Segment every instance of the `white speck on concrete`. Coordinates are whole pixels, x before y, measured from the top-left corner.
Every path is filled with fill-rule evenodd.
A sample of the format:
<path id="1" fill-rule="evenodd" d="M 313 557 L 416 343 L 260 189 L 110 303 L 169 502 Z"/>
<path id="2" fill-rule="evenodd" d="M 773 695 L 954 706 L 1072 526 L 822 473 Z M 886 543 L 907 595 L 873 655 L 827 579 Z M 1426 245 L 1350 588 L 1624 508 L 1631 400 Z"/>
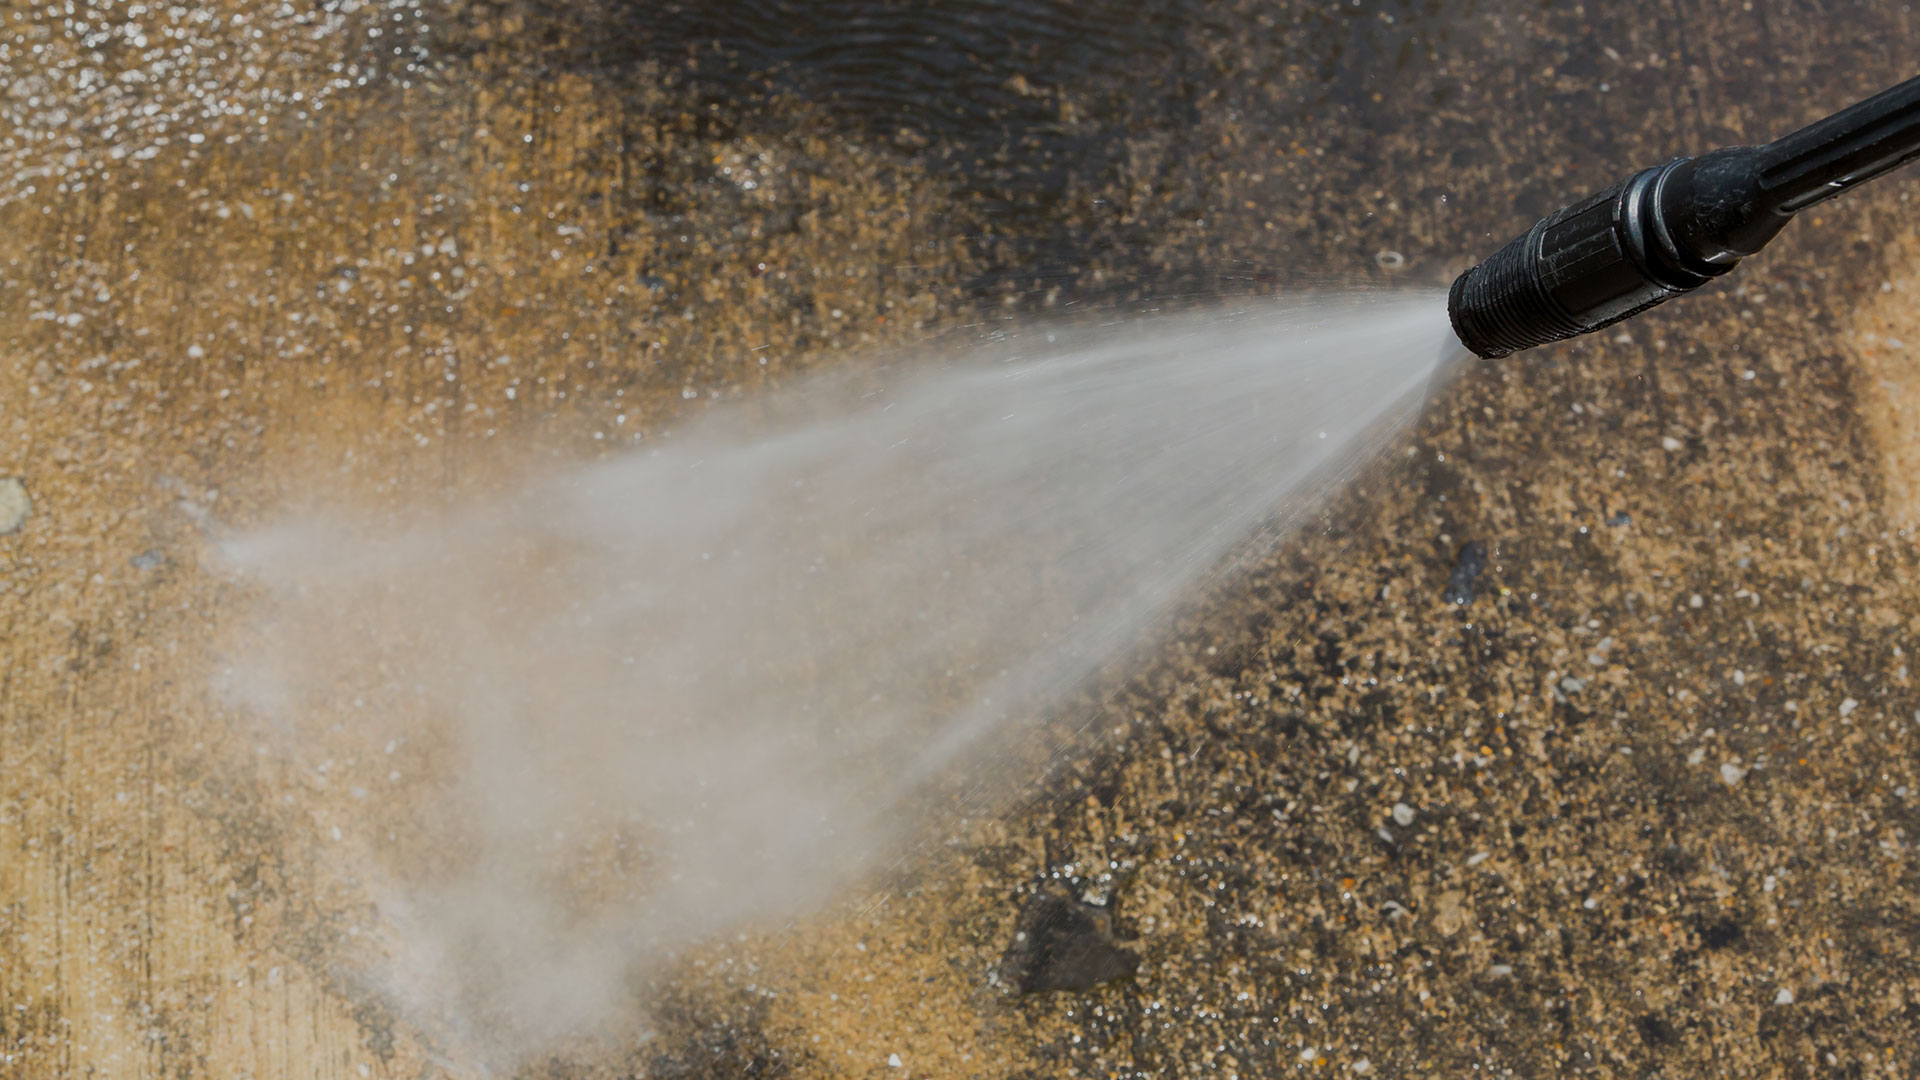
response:
<path id="1" fill-rule="evenodd" d="M 1693 594 L 1689 600 L 1689 607 L 1693 609 L 1699 609 L 1704 607 L 1704 600 L 1702 596 L 1698 594 Z"/>
<path id="2" fill-rule="evenodd" d="M 1723 781 L 1730 786 L 1739 784 L 1747 774 L 1748 770 L 1740 765 L 1730 762 L 1720 765 L 1720 774 Z"/>
<path id="3" fill-rule="evenodd" d="M 1664 449 L 1671 452 L 1681 450 L 1684 444 L 1678 439 L 1669 436 L 1662 438 L 1661 444 Z"/>
<path id="4" fill-rule="evenodd" d="M 1411 826 L 1415 818 L 1415 811 L 1403 802 L 1396 802 L 1391 811 L 1393 819 L 1402 828 Z"/>
<path id="5" fill-rule="evenodd" d="M 1783 987 L 1777 992 L 1774 1002 L 1777 1005 L 1788 1005 L 1793 1004 L 1795 999 L 1793 993 L 1788 989 Z"/>
<path id="6" fill-rule="evenodd" d="M 1859 702 L 1851 697 L 1843 700 L 1839 707 L 1839 712 L 1842 717 L 1847 717 L 1858 708 Z"/>
<path id="7" fill-rule="evenodd" d="M 1370 1059 L 1362 1058 L 1353 1063 L 1351 1066 L 1352 1071 L 1359 1074 L 1364 1074 L 1370 1071 L 1371 1067 Z"/>
<path id="8" fill-rule="evenodd" d="M 0 536 L 17 531 L 24 523 L 31 511 L 32 501 L 23 482 L 19 477 L 0 477 Z"/>
<path id="9" fill-rule="evenodd" d="M 888 1061 L 888 1065 L 893 1068 L 899 1068 L 903 1067 L 902 1060 L 898 1054 L 894 1053 L 889 1055 Z"/>

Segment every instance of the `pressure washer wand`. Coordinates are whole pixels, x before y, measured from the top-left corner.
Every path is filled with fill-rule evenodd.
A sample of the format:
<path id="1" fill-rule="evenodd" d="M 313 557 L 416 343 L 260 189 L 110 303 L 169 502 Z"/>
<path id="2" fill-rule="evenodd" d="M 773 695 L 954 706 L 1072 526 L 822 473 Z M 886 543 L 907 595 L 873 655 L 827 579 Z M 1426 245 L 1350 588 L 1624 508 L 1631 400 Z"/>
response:
<path id="1" fill-rule="evenodd" d="M 1642 170 L 1618 185 L 1550 215 L 1453 283 L 1448 311 L 1458 338 L 1475 354 L 1490 358 L 1595 331 L 1704 285 L 1766 245 L 1796 213 L 1920 157 L 1920 79 L 1916 77 L 1762 147 L 1728 147 Z"/>

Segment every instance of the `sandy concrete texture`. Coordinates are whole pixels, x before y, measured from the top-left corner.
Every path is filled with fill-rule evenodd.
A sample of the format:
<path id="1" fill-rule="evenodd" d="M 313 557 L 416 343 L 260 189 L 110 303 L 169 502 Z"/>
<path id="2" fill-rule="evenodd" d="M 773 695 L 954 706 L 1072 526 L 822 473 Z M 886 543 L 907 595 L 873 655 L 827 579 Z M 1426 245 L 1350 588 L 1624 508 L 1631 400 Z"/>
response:
<path id="1" fill-rule="evenodd" d="M 819 365 L 967 340 L 1000 319 L 1173 306 L 1320 284 L 1434 286 L 1558 203 L 1677 150 L 1768 137 L 1908 75 L 1919 24 L 1903 4 L 1168 4 L 1151 19 L 1116 1 L 1073 34 L 1018 20 L 959 51 L 989 77 L 860 97 L 815 4 L 743 3 L 817 47 L 775 72 L 752 40 L 717 52 L 598 4 L 331 5 L 316 13 L 231 0 L 192 9 L 0 6 L 10 85 L 0 104 L 0 478 L 0 688 L 0 1077 L 423 1077 L 479 1074 L 424 1042 L 350 963 L 379 918 L 329 839 L 359 812 L 350 789 L 273 752 L 254 721 L 211 692 L 248 602 L 203 563 L 222 536 L 336 499 L 377 511 L 478 496 L 547 462 L 588 459 Z M 652 1040 L 578 1045 L 522 1070 L 549 1077 L 1913 1076 L 1920 1068 L 1920 696 L 1913 683 L 1920 250 L 1909 179 L 1884 181 L 1800 223 L 1730 282 L 1589 341 L 1468 369 L 1437 397 L 1419 428 L 1314 531 L 1198 602 L 1130 674 L 1043 720 L 1067 742 L 1025 796 L 799 926 L 758 928 L 690 954 L 651 996 Z M 1102 899 L 1139 972 L 1095 989 L 1014 996 L 995 975 L 1028 898 L 1048 889 Z M 1463 545 L 1489 552 L 1471 606 L 1439 598 Z M 383 798 L 413 799 L 448 765 L 422 752 Z"/>

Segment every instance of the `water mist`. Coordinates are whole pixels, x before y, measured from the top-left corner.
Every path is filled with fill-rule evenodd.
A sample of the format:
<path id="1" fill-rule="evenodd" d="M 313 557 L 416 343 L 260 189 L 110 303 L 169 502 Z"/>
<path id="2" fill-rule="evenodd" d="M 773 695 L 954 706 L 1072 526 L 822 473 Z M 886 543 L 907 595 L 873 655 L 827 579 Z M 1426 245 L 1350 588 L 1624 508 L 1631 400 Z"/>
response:
<path id="1" fill-rule="evenodd" d="M 357 740 L 371 760 L 415 751 L 437 781 L 364 799 L 345 836 L 358 882 L 378 907 L 386 956 L 363 974 L 437 1043 L 503 1063 L 635 1015 L 635 988 L 678 948 L 741 925 L 790 918 L 829 901 L 954 811 L 922 796 L 935 777 L 987 773 L 1027 719 L 1132 651 L 1202 581 L 1276 541 L 1397 432 L 1456 345 L 1441 295 L 1325 296 L 1090 331 L 1025 331 L 972 356 L 875 366 L 810 379 L 703 416 L 624 455 L 560 471 L 483 503 L 378 524 L 343 514 L 289 523 L 232 541 L 225 550 L 262 596 L 259 619 L 224 685 L 294 740 Z"/>

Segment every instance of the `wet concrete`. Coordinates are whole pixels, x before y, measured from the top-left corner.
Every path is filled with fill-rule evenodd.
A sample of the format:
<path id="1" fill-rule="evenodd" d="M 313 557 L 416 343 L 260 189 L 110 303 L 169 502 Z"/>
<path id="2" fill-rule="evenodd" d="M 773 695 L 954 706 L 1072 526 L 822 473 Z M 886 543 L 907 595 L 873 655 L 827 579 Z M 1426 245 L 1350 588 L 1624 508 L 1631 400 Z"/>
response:
<path id="1" fill-rule="evenodd" d="M 927 6 L 766 2 L 731 6 L 499 5 L 351 12 L 334 38 L 239 2 L 240 24 L 147 12 L 147 47 L 91 41 L 109 13 L 11 18 L 5 41 L 34 99 L 7 98 L 0 320 L 0 474 L 23 477 L 34 511 L 0 546 L 8 669 L 0 684 L 0 1061 L 18 1075 L 463 1075 L 345 972 L 377 918 L 327 837 L 356 813 L 349 787 L 275 754 L 204 689 L 242 602 L 198 564 L 210 539 L 326 496 L 392 504 L 485 491 L 539 459 L 600 454 L 703 406 L 861 350 L 967 336 L 1006 315 L 1172 306 L 1313 284 L 1438 283 L 1558 202 L 1681 149 L 1766 138 L 1909 74 L 1916 18 L 1900 4 L 1259 3 Z M 1203 602 L 1116 693 L 1060 712 L 1069 750 L 1030 798 L 809 925 L 714 946 L 651 992 L 655 1038 L 570 1048 L 529 1075 L 1061 1076 L 1912 1075 L 1920 1042 L 1920 805 L 1910 653 L 1920 615 L 1902 462 L 1911 460 L 1911 334 L 1912 181 L 1886 180 L 1798 225 L 1735 279 L 1595 340 L 1473 368 L 1445 392 L 1397 466 L 1367 479 L 1328 523 Z M 1014 998 L 993 983 L 1024 908 L 1053 892 L 1115 900 L 1112 932 L 1142 959 L 1131 979 Z M 211 60 L 161 69 L 144 48 L 252 58 L 264 39 L 282 66 L 243 76 Z M 1466 542 L 1488 550 L 1470 607 L 1441 597 Z M 426 800 L 440 762 L 420 748 L 384 798 Z M 335 61 L 355 72 L 316 109 L 258 88 L 323 85 Z M 88 65 L 150 73 L 118 98 L 79 78 Z M 193 120 L 161 133 L 132 117 L 150 100 Z M 187 108 L 225 79 L 243 112 Z"/>

